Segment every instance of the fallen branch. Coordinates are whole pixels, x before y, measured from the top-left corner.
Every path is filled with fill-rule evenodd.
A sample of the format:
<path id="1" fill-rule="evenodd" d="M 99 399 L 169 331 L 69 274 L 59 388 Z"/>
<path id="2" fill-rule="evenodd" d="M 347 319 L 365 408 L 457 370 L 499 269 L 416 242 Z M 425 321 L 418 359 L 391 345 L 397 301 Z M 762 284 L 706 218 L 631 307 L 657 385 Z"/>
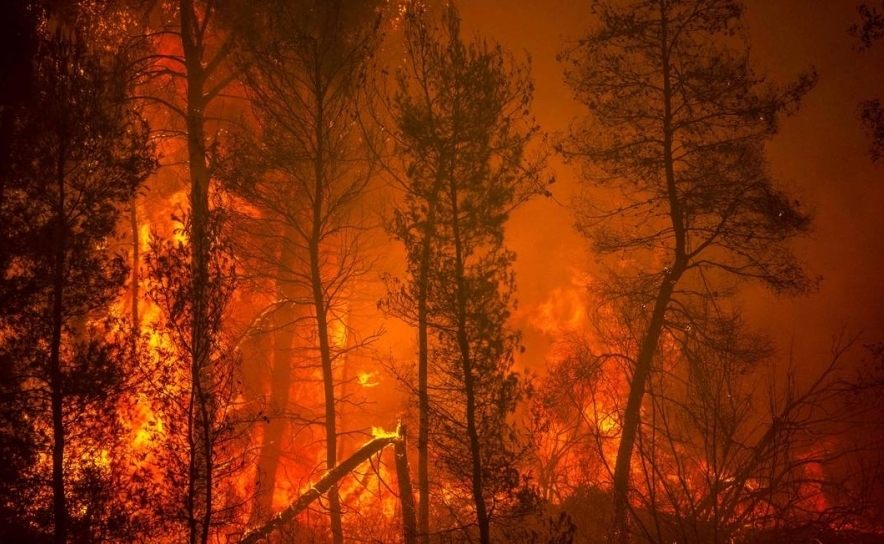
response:
<path id="1" fill-rule="evenodd" d="M 396 444 L 397 470 L 399 471 L 400 493 L 403 493 L 403 479 L 407 490 L 411 489 L 405 458 L 404 442 L 405 438 L 404 428 L 400 425 L 395 432 L 375 438 L 364 445 L 351 456 L 329 471 L 312 487 L 286 508 L 273 516 L 263 526 L 247 531 L 240 540 L 240 544 L 255 544 L 289 522 L 302 511 L 331 488 L 337 482 L 364 462 L 390 444 Z M 407 543 L 410 535 L 414 535 L 414 512 L 413 499 L 409 493 L 407 497 L 403 495 L 403 513 L 405 517 L 405 527 Z M 404 477 L 401 473 L 400 462 L 404 468 L 405 472 Z M 402 461 L 400 461 L 400 443 L 401 447 Z"/>

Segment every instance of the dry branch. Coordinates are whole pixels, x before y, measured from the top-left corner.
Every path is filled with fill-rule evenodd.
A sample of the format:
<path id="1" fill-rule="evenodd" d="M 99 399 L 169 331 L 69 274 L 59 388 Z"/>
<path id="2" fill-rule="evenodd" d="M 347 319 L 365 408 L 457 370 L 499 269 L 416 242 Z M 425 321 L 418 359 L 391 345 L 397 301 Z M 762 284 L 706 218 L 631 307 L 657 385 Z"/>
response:
<path id="1" fill-rule="evenodd" d="M 408 475 L 404 444 L 405 434 L 404 428 L 400 425 L 395 433 L 374 438 L 363 446 L 351 456 L 329 471 L 312 487 L 286 508 L 273 516 L 267 523 L 260 527 L 247 531 L 240 540 L 240 544 L 256 544 L 276 530 L 289 522 L 340 480 L 389 444 L 396 444 L 396 458 L 400 491 L 412 489 Z M 409 493 L 402 496 L 406 535 L 414 535 L 414 512 L 413 499 Z"/>

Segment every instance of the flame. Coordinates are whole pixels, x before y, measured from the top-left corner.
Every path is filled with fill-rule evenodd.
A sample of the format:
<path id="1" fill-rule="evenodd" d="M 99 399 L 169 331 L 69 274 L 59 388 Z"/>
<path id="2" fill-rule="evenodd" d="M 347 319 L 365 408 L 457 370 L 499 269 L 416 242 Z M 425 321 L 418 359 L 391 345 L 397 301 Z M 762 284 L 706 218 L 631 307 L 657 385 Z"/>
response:
<path id="1" fill-rule="evenodd" d="M 588 314 L 586 307 L 587 299 L 587 286 L 590 280 L 590 276 L 572 269 L 570 284 L 566 286 L 554 288 L 547 296 L 545 300 L 532 309 L 528 322 L 537 330 L 551 337 L 557 337 L 570 332 L 580 332 L 585 328 Z"/>
<path id="2" fill-rule="evenodd" d="M 331 345 L 338 349 L 343 349 L 347 347 L 348 337 L 348 328 L 345 320 L 347 314 L 342 312 L 344 317 L 337 317 L 331 320 L 329 324 L 329 338 Z"/>
<path id="3" fill-rule="evenodd" d="M 597 420 L 596 424 L 598 429 L 600 430 L 602 434 L 607 434 L 611 432 L 614 428 L 618 426 L 617 420 L 610 414 L 606 414 Z"/>
<path id="4" fill-rule="evenodd" d="M 391 431 L 387 431 L 380 427 L 375 427 L 373 426 L 371 431 L 373 439 L 388 438 L 395 438 L 399 436 L 398 430 Z"/>
<path id="5" fill-rule="evenodd" d="M 362 371 L 357 374 L 357 379 L 360 386 L 367 388 L 373 388 L 381 384 L 377 381 L 376 382 L 377 371 Z"/>

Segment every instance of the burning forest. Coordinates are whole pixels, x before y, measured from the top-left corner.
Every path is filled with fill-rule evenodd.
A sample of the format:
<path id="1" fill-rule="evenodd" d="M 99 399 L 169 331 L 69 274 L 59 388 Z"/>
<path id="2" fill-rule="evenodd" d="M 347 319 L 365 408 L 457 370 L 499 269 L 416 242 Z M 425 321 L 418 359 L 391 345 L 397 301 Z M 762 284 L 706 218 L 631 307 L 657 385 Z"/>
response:
<path id="1" fill-rule="evenodd" d="M 667 543 L 878 542 L 884 534 L 884 293 L 880 288 L 882 114 L 884 5 L 810 6 L 796 0 L 596 0 L 588 3 L 388 0 L 20 0 L 0 10 L 0 542 L 286 543 L 291 542 Z"/>

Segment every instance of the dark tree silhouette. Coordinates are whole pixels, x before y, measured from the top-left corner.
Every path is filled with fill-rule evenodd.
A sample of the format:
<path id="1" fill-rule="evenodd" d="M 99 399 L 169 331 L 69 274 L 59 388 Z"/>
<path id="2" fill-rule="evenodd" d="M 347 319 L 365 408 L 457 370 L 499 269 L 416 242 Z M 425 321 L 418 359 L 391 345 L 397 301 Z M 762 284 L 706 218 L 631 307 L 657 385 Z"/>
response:
<path id="1" fill-rule="evenodd" d="M 32 95 L 13 109 L 12 140 L 8 142 L 0 220 L 19 240 L 4 257 L 3 293 L 16 301 L 5 306 L 0 321 L 3 332 L 0 351 L 17 386 L 18 409 L 26 415 L 14 425 L 26 427 L 16 437 L 42 436 L 35 445 L 41 450 L 48 447 L 51 470 L 52 519 L 54 540 L 62 544 L 72 537 L 69 522 L 90 514 L 91 507 L 82 508 L 75 490 L 87 474 L 70 459 L 73 451 L 84 460 L 97 454 L 102 436 L 116 427 L 112 407 L 125 371 L 119 346 L 110 341 L 102 320 L 126 279 L 124 260 L 107 251 L 122 206 L 129 202 L 154 167 L 153 150 L 143 118 L 129 106 L 124 58 L 90 51 L 84 39 L 75 33 L 66 36 L 59 31 L 54 38 L 41 38 L 33 63 Z M 87 524 L 77 538 L 95 538 Z M 30 468 L 37 477 L 43 468 L 38 464 Z M 31 483 L 41 486 L 39 477 Z"/>
<path id="2" fill-rule="evenodd" d="M 757 280 L 779 292 L 800 293 L 812 286 L 787 248 L 788 239 L 807 231 L 810 221 L 798 204 L 768 178 L 762 145 L 776 130 L 779 116 L 794 111 L 800 98 L 812 87 L 815 78 L 809 74 L 783 89 L 767 85 L 753 69 L 740 33 L 741 2 L 730 0 L 649 0 L 619 4 L 595 2 L 598 25 L 562 55 L 567 81 L 591 115 L 584 124 L 575 124 L 560 148 L 568 159 L 586 161 L 585 179 L 594 186 L 611 189 L 613 208 L 593 200 L 578 206 L 578 228 L 591 239 L 598 256 L 620 255 L 621 262 L 608 270 L 604 294 L 612 312 L 617 312 L 626 337 L 620 344 L 629 373 L 628 400 L 619 417 L 620 442 L 613 478 L 615 539 L 627 543 L 633 453 L 642 421 L 642 406 L 651 377 L 662 365 L 670 339 L 684 347 L 695 338 L 709 345 L 717 343 L 712 328 L 723 301 L 738 280 Z"/>
<path id="3" fill-rule="evenodd" d="M 489 543 L 495 502 L 518 487 L 520 477 L 514 465 L 517 451 L 510 420 L 521 386 L 511 367 L 520 336 L 506 324 L 513 306 L 514 279 L 510 266 L 516 256 L 503 245 L 504 226 L 510 212 L 529 197 L 543 191 L 539 181 L 543 160 L 528 158 L 526 149 L 537 131 L 528 113 L 533 91 L 527 64 L 518 64 L 499 47 L 478 39 L 470 43 L 462 42 L 458 12 L 451 5 L 444 10 L 441 29 L 419 8 L 405 15 L 406 63 L 397 74 L 398 89 L 389 102 L 395 128 L 392 132 L 405 176 L 400 182 L 404 195 L 389 230 L 406 247 L 409 281 L 390 281 L 384 308 L 418 327 L 419 468 L 418 485 L 420 495 L 419 532 L 424 539 L 429 531 L 429 459 L 437 460 L 448 488 L 463 493 L 472 504 L 481 542 Z"/>
<path id="4" fill-rule="evenodd" d="M 869 151 L 874 162 L 884 157 L 884 106 L 879 98 L 874 98 L 861 103 L 861 119 L 867 131 L 870 141 Z M 851 26 L 850 33 L 861 41 L 861 50 L 870 49 L 876 41 L 884 38 L 884 2 L 880 11 L 876 7 L 865 4 L 860 5 L 857 10 L 863 23 Z"/>
<path id="5" fill-rule="evenodd" d="M 136 3 L 135 7 L 146 32 L 134 37 L 136 46 L 149 52 L 139 61 L 147 66 L 139 73 L 140 97 L 152 106 L 161 106 L 164 113 L 163 133 L 186 141 L 183 175 L 188 189 L 188 208 L 180 219 L 188 248 L 166 264 L 187 266 L 190 280 L 185 282 L 176 271 L 160 271 L 180 280 L 178 295 L 190 297 L 188 301 L 176 300 L 162 310 L 167 312 L 188 311 L 190 316 L 170 315 L 176 326 L 187 323 L 190 338 L 178 345 L 186 351 L 178 361 L 189 371 L 186 389 L 191 397 L 187 413 L 182 415 L 188 423 L 177 429 L 191 436 L 185 441 L 188 451 L 188 480 L 180 498 L 185 511 L 188 539 L 191 544 L 208 542 L 214 513 L 220 502 L 214 493 L 224 483 L 214 478 L 219 465 L 216 432 L 225 427 L 222 415 L 227 408 L 220 403 L 226 396 L 213 388 L 229 383 L 237 369 L 232 360 L 217 353 L 224 343 L 219 325 L 211 314 L 221 299 L 221 293 L 210 289 L 226 289 L 226 282 L 212 274 L 222 272 L 216 263 L 226 258 L 212 252 L 230 250 L 229 245 L 219 240 L 221 220 L 212 197 L 218 149 L 223 135 L 220 124 L 225 93 L 238 76 L 229 61 L 239 23 L 245 22 L 246 2 L 219 2 L 196 0 L 158 0 Z M 158 245 L 161 253 L 180 249 Z M 169 293 L 163 299 L 171 302 L 175 297 Z"/>
<path id="6" fill-rule="evenodd" d="M 280 415 L 288 409 L 298 307 L 303 308 L 299 328 L 307 343 L 306 360 L 322 368 L 323 418 L 327 472 L 333 470 L 339 461 L 341 375 L 348 354 L 370 341 L 371 337 L 341 343 L 334 335 L 351 339 L 356 333 L 347 324 L 346 305 L 357 289 L 355 282 L 367 271 L 368 264 L 359 252 L 362 231 L 368 228 L 361 207 L 374 172 L 365 140 L 369 136 L 358 123 L 364 103 L 363 87 L 367 65 L 379 42 L 376 2 L 328 2 L 269 0 L 263 8 L 263 15 L 244 37 L 241 60 L 249 98 L 258 129 L 241 131 L 224 174 L 231 190 L 260 211 L 260 217 L 241 219 L 249 238 L 246 249 L 276 286 L 272 304 L 263 311 L 261 328 L 276 332 L 272 382 L 272 409 Z M 269 482 L 256 509 L 259 516 L 268 516 L 285 419 L 275 417 L 265 433 L 262 457 L 263 480 Z M 327 490 L 332 542 L 343 542 L 342 508 L 335 483 Z"/>

